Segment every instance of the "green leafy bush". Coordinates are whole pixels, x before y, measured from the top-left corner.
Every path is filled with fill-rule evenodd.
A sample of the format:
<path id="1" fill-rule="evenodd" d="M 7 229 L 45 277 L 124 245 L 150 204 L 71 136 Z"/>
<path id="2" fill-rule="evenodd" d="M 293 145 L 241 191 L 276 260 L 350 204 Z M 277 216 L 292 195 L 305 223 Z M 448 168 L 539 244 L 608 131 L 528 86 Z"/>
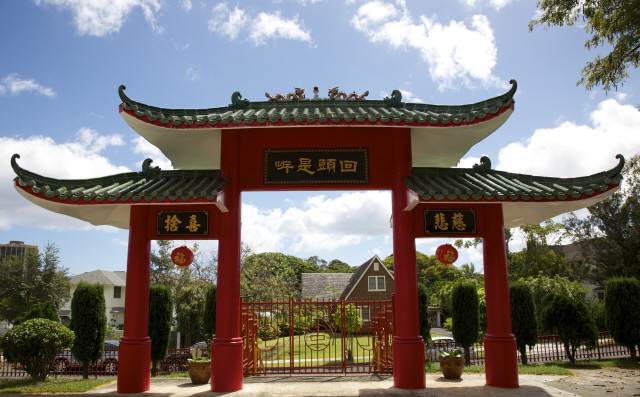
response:
<path id="1" fill-rule="evenodd" d="M 55 356 L 71 346 L 76 335 L 60 323 L 45 319 L 37 318 L 26 321 L 20 325 L 15 327 L 0 338 L 0 347 L 7 362 L 16 365 L 21 365 L 33 379 L 42 380 L 46 378 L 52 366 Z"/>

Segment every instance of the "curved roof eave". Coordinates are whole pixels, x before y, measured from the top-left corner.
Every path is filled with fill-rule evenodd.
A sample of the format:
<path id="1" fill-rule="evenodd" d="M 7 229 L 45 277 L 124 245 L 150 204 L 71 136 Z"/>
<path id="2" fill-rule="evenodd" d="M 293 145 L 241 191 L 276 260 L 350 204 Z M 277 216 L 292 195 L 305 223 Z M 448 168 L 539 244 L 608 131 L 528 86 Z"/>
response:
<path id="1" fill-rule="evenodd" d="M 407 209 L 412 209 L 419 203 L 431 203 L 464 205 L 465 203 L 476 204 L 501 203 L 503 207 L 504 223 L 507 228 L 515 227 L 526 224 L 536 224 L 564 213 L 587 207 L 604 199 L 618 190 L 622 177 L 621 172 L 625 163 L 623 155 L 617 155 L 619 164 L 610 170 L 583 177 L 571 178 L 563 178 L 545 177 L 511 173 L 491 169 L 491 161 L 485 155 L 481 159 L 481 163 L 469 168 L 414 168 L 410 177 L 404 180 L 405 184 L 419 199 L 413 201 Z"/>

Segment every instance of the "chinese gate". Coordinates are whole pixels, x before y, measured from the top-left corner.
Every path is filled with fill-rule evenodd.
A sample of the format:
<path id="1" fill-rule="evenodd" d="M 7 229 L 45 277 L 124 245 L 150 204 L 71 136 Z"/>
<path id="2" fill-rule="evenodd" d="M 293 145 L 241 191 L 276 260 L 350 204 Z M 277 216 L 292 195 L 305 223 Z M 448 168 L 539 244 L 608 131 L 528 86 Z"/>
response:
<path id="1" fill-rule="evenodd" d="M 392 348 L 394 307 L 393 300 L 378 301 L 368 300 L 344 301 L 295 301 L 291 298 L 287 300 L 269 302 L 259 301 L 242 303 L 243 371 L 244 375 L 268 375 L 374 373 L 392 373 L 393 359 Z M 370 318 L 367 322 L 362 321 L 363 313 L 365 318 Z"/>

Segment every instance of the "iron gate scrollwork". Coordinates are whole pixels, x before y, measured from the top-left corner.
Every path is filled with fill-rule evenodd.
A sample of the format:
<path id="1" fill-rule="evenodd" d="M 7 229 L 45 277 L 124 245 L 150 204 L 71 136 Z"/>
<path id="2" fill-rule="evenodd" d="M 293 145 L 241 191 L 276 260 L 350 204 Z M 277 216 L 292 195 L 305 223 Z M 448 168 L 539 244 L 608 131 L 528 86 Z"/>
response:
<path id="1" fill-rule="evenodd" d="M 393 300 L 377 301 L 372 300 L 328 301 L 317 300 L 297 301 L 290 299 L 279 301 L 242 301 L 243 370 L 245 375 L 291 374 L 392 373 L 393 359 L 392 347 L 394 307 Z"/>

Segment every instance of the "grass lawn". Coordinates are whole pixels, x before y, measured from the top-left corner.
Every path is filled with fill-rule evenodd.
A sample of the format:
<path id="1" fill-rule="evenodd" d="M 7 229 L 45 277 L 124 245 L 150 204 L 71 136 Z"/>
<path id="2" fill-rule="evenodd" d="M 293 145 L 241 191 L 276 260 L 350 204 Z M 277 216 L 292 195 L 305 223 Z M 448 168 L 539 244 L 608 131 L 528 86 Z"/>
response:
<path id="1" fill-rule="evenodd" d="M 82 393 L 99 387 L 116 381 L 116 378 L 85 379 L 77 378 L 53 377 L 42 381 L 37 381 L 30 378 L 12 379 L 0 379 L 0 394 L 57 394 Z"/>
<path id="2" fill-rule="evenodd" d="M 521 365 L 518 366 L 518 373 L 521 375 L 547 375 L 570 376 L 574 374 L 570 369 L 589 369 L 612 368 L 640 368 L 640 363 L 629 359 L 621 360 L 591 361 L 580 361 L 573 364 L 563 361 L 558 361 L 543 363 L 536 363 L 525 366 Z M 440 374 L 439 362 L 431 362 L 426 364 L 426 372 L 429 374 Z M 485 366 L 474 365 L 472 366 L 465 366 L 463 373 L 485 373 Z"/>

